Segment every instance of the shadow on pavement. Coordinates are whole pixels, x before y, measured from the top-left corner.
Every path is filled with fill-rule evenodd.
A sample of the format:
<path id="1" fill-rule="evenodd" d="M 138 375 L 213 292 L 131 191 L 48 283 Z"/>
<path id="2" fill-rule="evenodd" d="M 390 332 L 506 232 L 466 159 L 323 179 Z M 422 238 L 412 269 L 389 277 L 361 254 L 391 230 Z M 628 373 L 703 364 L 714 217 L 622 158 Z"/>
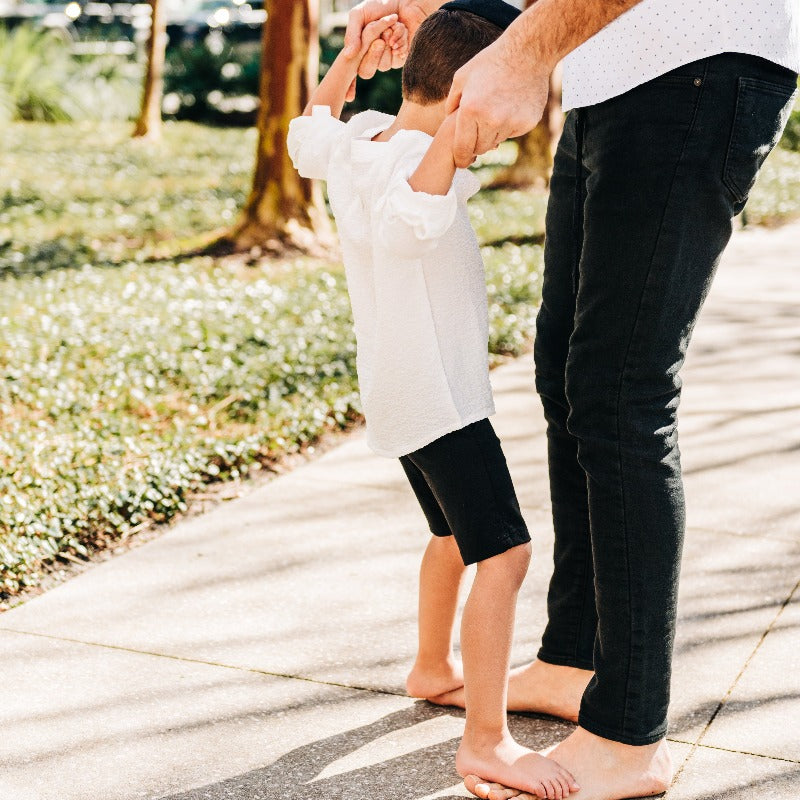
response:
<path id="1" fill-rule="evenodd" d="M 421 701 L 406 709 L 389 714 L 370 724 L 313 742 L 295 749 L 269 765 L 229 779 L 181 793 L 164 796 L 159 800 L 285 800 L 292 797 L 301 800 L 364 800 L 391 800 L 420 798 L 452 789 L 462 781 L 453 767 L 459 738 L 452 738 L 387 759 L 350 769 L 342 773 L 318 777 L 338 761 L 382 737 L 445 716 L 463 718 L 463 711 L 440 708 Z M 528 747 L 540 749 L 555 743 L 568 734 L 573 728 L 571 724 L 533 715 L 513 715 L 509 720 L 513 735 Z M 462 795 L 440 795 L 436 800 L 455 800 Z"/>

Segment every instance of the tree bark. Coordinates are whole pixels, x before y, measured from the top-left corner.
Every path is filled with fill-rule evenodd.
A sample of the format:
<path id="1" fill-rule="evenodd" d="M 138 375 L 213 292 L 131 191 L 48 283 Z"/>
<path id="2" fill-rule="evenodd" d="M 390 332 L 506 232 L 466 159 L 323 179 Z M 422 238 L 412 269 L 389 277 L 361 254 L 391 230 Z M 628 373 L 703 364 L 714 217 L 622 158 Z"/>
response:
<path id="1" fill-rule="evenodd" d="M 552 171 L 554 154 L 563 125 L 563 114 L 561 110 L 561 69 L 559 65 L 550 78 L 550 91 L 541 122 L 532 131 L 518 139 L 518 153 L 515 162 L 498 173 L 490 184 L 494 188 L 548 188 Z M 525 7 L 531 7 L 537 0 L 527 0 Z"/>
<path id="2" fill-rule="evenodd" d="M 151 12 L 151 26 L 147 49 L 147 68 L 144 86 L 141 111 L 132 136 L 159 139 L 161 135 L 162 122 L 161 109 L 163 90 L 163 78 L 167 40 L 165 3 L 161 0 L 150 0 Z"/>
<path id="3" fill-rule="evenodd" d="M 331 230 L 319 183 L 299 177 L 289 158 L 286 142 L 290 120 L 302 113 L 317 79 L 319 59 L 318 23 L 318 0 L 267 0 L 265 5 L 268 16 L 262 35 L 262 57 L 260 81 L 260 105 L 257 122 L 258 134 L 257 155 L 252 188 L 239 223 L 219 241 L 219 249 L 230 252 L 252 251 L 278 253 L 290 248 L 310 252 L 320 251 L 331 243 Z"/>

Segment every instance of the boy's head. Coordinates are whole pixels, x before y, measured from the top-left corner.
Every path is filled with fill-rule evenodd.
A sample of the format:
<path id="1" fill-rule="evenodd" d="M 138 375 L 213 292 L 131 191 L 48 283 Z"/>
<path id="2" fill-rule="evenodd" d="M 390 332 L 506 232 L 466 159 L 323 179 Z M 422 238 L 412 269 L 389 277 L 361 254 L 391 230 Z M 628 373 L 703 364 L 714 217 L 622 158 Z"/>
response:
<path id="1" fill-rule="evenodd" d="M 446 4 L 427 18 L 418 29 L 412 43 L 402 74 L 402 90 L 404 99 L 420 105 L 431 105 L 444 101 L 448 96 L 455 72 L 468 61 L 497 39 L 520 11 L 499 0 L 455 0 Z"/>

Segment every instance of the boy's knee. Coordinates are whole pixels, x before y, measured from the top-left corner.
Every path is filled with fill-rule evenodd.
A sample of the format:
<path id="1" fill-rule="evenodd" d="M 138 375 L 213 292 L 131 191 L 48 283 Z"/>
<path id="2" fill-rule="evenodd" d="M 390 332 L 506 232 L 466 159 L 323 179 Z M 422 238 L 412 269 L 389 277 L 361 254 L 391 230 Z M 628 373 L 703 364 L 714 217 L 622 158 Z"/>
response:
<path id="1" fill-rule="evenodd" d="M 502 579 L 512 585 L 520 585 L 526 576 L 532 556 L 532 544 L 528 542 L 510 548 L 504 552 L 478 563 L 478 570 L 489 570 L 502 573 Z"/>

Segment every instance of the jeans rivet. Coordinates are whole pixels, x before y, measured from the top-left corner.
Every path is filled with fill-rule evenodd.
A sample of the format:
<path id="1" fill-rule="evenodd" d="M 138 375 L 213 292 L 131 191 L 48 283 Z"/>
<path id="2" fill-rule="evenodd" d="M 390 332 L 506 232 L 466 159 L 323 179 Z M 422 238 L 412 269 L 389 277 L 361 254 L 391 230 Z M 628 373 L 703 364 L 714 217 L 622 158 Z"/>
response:
<path id="1" fill-rule="evenodd" d="M 702 79 L 700 78 L 695 78 L 694 80 L 694 84 L 696 87 L 700 87 L 702 84 Z"/>

